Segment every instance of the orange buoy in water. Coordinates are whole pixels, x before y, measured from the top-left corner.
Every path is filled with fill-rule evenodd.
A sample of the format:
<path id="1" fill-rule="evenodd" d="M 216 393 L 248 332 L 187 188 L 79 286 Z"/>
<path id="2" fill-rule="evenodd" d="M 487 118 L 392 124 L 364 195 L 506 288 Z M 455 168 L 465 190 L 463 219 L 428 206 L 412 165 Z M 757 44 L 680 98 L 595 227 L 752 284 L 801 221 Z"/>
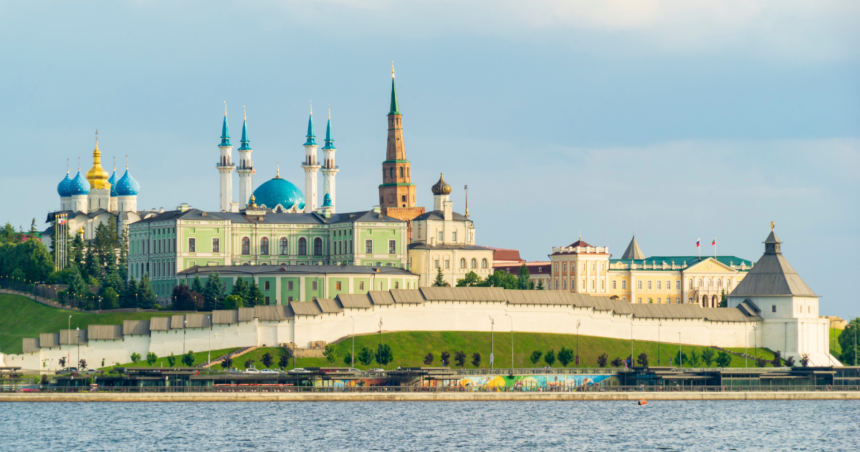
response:
<path id="1" fill-rule="evenodd" d="M 642 406 L 643 405 L 647 405 L 647 400 L 643 399 L 640 399 L 638 403 L 638 405 Z"/>

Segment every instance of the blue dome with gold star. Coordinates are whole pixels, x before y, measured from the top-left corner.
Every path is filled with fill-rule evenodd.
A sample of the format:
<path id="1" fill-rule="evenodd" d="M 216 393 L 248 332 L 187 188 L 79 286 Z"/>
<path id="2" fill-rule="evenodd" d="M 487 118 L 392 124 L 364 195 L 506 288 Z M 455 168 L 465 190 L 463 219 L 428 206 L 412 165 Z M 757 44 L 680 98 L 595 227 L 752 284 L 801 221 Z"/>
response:
<path id="1" fill-rule="evenodd" d="M 57 190 L 60 197 L 70 197 L 70 189 L 69 189 L 71 182 L 68 172 L 65 177 L 59 184 Z"/>
<path id="2" fill-rule="evenodd" d="M 117 182 L 116 192 L 118 196 L 134 196 L 138 195 L 140 187 L 139 183 L 131 176 L 128 169 L 127 169 L 124 175 Z"/>
<path id="3" fill-rule="evenodd" d="M 278 173 L 276 177 L 260 185 L 253 193 L 255 205 L 264 206 L 269 209 L 274 209 L 279 206 L 285 210 L 291 210 L 294 206 L 299 210 L 303 210 L 305 206 L 305 198 L 302 192 L 293 184 L 285 179 L 281 178 Z"/>
<path id="4" fill-rule="evenodd" d="M 88 181 L 79 170 L 74 179 L 71 180 L 69 186 L 69 196 L 81 195 L 87 195 L 90 189 L 90 185 Z"/>
<path id="5" fill-rule="evenodd" d="M 114 170 L 108 181 L 111 187 L 110 190 L 110 197 L 118 197 L 118 195 L 116 189 L 117 181 L 115 168 Z"/>

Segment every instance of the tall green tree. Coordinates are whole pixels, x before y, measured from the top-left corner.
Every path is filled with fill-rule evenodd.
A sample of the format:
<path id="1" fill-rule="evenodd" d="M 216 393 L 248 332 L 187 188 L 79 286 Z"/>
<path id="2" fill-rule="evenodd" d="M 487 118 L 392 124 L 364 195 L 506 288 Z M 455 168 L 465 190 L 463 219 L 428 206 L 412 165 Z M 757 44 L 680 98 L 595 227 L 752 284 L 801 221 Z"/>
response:
<path id="1" fill-rule="evenodd" d="M 139 293 L 139 285 L 135 277 L 133 275 L 127 284 L 125 289 L 122 294 L 120 304 L 121 308 L 134 308 L 138 307 Z"/>
<path id="2" fill-rule="evenodd" d="M 488 276 L 484 283 L 487 286 L 504 288 L 510 290 L 514 290 L 518 288 L 519 281 L 516 276 L 501 270 L 496 270 L 493 274 Z"/>
<path id="3" fill-rule="evenodd" d="M 210 273 L 204 287 L 203 294 L 205 302 L 204 309 L 208 311 L 219 309 L 223 306 L 224 300 L 226 296 L 224 292 L 224 286 L 218 274 L 214 272 Z"/>
<path id="4" fill-rule="evenodd" d="M 138 307 L 144 309 L 154 309 L 157 297 L 152 287 L 148 272 L 141 280 L 139 290 Z"/>
<path id="5" fill-rule="evenodd" d="M 539 280 L 537 286 L 536 285 L 536 290 L 545 290 L 542 280 Z"/>
<path id="6" fill-rule="evenodd" d="M 243 300 L 243 306 L 246 300 L 247 302 L 248 292 L 248 286 L 245 282 L 243 278 L 240 276 L 237 277 L 232 289 L 231 294 L 232 295 L 240 297 Z"/>
<path id="7" fill-rule="evenodd" d="M 69 304 L 76 305 L 81 300 L 86 299 L 89 295 L 89 285 L 81 276 L 80 272 L 73 272 L 71 279 L 68 283 L 67 292 L 71 300 L 74 300 Z"/>
<path id="8" fill-rule="evenodd" d="M 74 233 L 74 237 L 71 242 L 70 255 L 71 261 L 78 269 L 82 269 L 84 265 L 85 244 L 83 240 L 82 236 L 75 231 Z"/>
<path id="9" fill-rule="evenodd" d="M 482 278 L 473 271 L 468 272 L 462 279 L 458 279 L 456 286 L 459 287 L 465 287 L 469 286 L 474 287 L 481 286 L 483 282 Z"/>
<path id="10" fill-rule="evenodd" d="M 450 285 L 446 282 L 445 282 L 441 267 L 437 267 L 437 275 L 433 284 L 431 284 L 435 287 L 442 287 Z"/>
<path id="11" fill-rule="evenodd" d="M 101 309 L 109 310 L 110 309 L 116 309 L 118 305 L 118 295 L 116 291 L 112 288 L 108 287 L 104 292 L 102 296 Z"/>
<path id="12" fill-rule="evenodd" d="M 517 287 L 521 290 L 527 290 L 531 289 L 530 277 L 530 273 L 528 268 L 524 263 L 520 268 L 519 272 L 518 281 Z"/>
<path id="13" fill-rule="evenodd" d="M 6 224 L 0 232 L 0 242 L 4 243 L 13 244 L 19 243 L 21 240 L 18 234 L 10 223 L 7 222 Z"/>
<path id="14" fill-rule="evenodd" d="M 860 318 L 855 318 L 842 330 L 837 339 L 842 351 L 841 350 L 840 360 L 843 365 L 850 366 L 860 365 L 860 342 L 855 342 L 860 340 Z"/>
<path id="15" fill-rule="evenodd" d="M 555 363 L 556 359 L 556 355 L 554 351 L 555 350 L 550 349 L 544 356 L 544 360 L 549 367 L 550 365 L 550 367 Z"/>
<path id="16" fill-rule="evenodd" d="M 202 295 L 204 291 L 204 286 L 198 274 L 194 276 L 196 277 L 192 280 L 191 291 L 196 292 Z"/>
<path id="17" fill-rule="evenodd" d="M 394 357 L 390 347 L 388 344 L 379 344 L 376 355 L 376 360 L 380 365 L 384 367 L 394 360 Z"/>
<path id="18" fill-rule="evenodd" d="M 246 302 L 245 307 L 251 307 L 264 304 L 264 295 L 257 284 L 253 277 L 248 287 Z"/>
<path id="19" fill-rule="evenodd" d="M 118 262 L 118 271 L 121 279 L 124 281 L 128 280 L 128 238 L 127 229 L 123 227 L 120 237 L 120 248 Z"/>

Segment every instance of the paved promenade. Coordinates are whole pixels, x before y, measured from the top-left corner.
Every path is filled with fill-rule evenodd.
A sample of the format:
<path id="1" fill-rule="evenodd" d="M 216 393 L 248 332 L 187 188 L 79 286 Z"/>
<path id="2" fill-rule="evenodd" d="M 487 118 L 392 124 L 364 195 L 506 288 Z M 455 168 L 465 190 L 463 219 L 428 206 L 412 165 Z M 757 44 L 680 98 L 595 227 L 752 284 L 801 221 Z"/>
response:
<path id="1" fill-rule="evenodd" d="M 387 393 L 383 392 L 327 393 L 219 392 L 195 393 L 88 393 L 0 394 L 0 403 L 7 402 L 272 402 L 363 402 L 378 401 L 382 402 L 473 401 L 636 401 L 643 399 L 654 401 L 686 400 L 691 401 L 746 400 L 860 400 L 860 392 L 802 392 L 589 392 L 585 393 L 567 392 L 408 392 Z"/>

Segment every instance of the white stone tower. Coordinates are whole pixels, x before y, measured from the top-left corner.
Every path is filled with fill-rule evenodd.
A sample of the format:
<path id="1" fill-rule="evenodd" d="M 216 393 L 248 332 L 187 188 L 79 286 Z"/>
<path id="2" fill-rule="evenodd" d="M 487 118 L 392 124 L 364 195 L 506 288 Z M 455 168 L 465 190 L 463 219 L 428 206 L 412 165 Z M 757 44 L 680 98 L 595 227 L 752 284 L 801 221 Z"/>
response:
<path id="1" fill-rule="evenodd" d="M 239 184 L 240 196 L 239 205 L 242 209 L 249 204 L 249 200 L 253 192 L 253 179 L 254 169 L 253 162 L 251 158 L 252 151 L 248 137 L 247 130 L 247 116 L 245 112 L 243 121 L 242 138 L 238 150 L 240 157 L 240 162 L 237 170 L 239 177 Z"/>
<path id="2" fill-rule="evenodd" d="M 336 175 L 339 170 L 335 161 L 335 155 L 336 149 L 333 143 L 331 131 L 331 116 L 329 110 L 328 118 L 325 142 L 325 146 L 322 148 L 324 161 L 322 167 L 322 171 L 324 179 L 324 191 L 330 198 L 329 212 L 335 213 L 336 205 L 336 188 L 335 179 Z"/>
<path id="3" fill-rule="evenodd" d="M 220 154 L 220 159 L 216 166 L 220 175 L 220 211 L 225 212 L 229 212 L 233 210 L 232 195 L 232 173 L 235 167 L 232 161 L 232 145 L 230 142 L 227 120 L 227 110 L 225 101 L 225 111 L 222 129 L 221 143 L 219 144 Z"/>
<path id="4" fill-rule="evenodd" d="M 316 210 L 318 198 L 317 193 L 318 181 L 317 174 L 320 169 L 317 159 L 317 145 L 315 138 L 312 114 L 312 105 L 311 105 L 306 144 L 304 144 L 306 155 L 305 159 L 302 165 L 305 173 L 305 213 L 311 213 Z"/>

